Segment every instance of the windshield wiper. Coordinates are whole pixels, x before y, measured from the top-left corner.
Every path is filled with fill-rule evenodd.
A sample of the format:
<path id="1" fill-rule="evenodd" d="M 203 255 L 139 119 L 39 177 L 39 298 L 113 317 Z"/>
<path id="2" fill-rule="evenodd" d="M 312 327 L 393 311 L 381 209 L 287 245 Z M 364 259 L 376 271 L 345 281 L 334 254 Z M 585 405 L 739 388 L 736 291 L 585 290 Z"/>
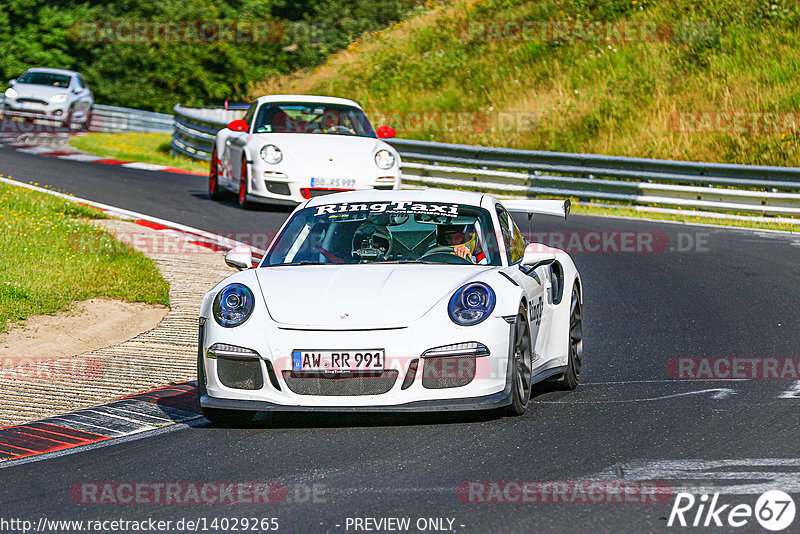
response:
<path id="1" fill-rule="evenodd" d="M 286 266 L 312 265 L 328 265 L 333 263 L 328 262 L 312 261 L 300 261 L 298 262 L 289 262 L 273 264 L 268 265 L 265 267 Z"/>

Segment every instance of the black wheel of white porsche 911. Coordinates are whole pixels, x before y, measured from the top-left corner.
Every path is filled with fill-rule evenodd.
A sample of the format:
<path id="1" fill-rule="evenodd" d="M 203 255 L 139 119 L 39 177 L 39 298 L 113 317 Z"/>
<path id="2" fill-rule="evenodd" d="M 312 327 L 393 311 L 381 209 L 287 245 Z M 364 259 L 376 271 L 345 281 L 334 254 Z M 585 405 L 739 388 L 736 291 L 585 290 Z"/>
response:
<path id="1" fill-rule="evenodd" d="M 582 332 L 582 306 L 577 285 L 572 290 L 570 309 L 569 336 L 569 347 L 568 364 L 561 383 L 562 389 L 575 389 L 579 383 L 582 363 L 582 341 L 583 337 Z"/>
<path id="2" fill-rule="evenodd" d="M 514 335 L 511 371 L 511 398 L 512 402 L 507 408 L 507 412 L 511 415 L 521 415 L 525 413 L 530 402 L 532 387 L 532 352 L 530 328 L 524 306 L 521 306 L 514 325 Z"/>

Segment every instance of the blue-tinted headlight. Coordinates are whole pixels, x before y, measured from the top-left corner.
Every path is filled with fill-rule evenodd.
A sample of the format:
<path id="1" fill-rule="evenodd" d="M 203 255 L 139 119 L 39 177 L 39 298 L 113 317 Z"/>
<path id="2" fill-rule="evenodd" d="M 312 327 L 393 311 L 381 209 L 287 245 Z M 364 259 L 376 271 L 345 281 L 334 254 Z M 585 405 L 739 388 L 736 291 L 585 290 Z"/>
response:
<path id="1" fill-rule="evenodd" d="M 496 299 L 494 291 L 487 285 L 481 282 L 473 282 L 463 286 L 451 297 L 448 307 L 449 316 L 456 324 L 464 326 L 469 326 L 478 324 L 487 318 L 492 312 L 495 306 Z"/>
<path id="2" fill-rule="evenodd" d="M 235 283 L 227 286 L 218 293 L 213 303 L 213 315 L 217 323 L 224 327 L 235 327 L 241 325 L 249 318 L 252 313 L 254 305 L 254 297 L 252 291 L 247 287 L 239 283 Z"/>

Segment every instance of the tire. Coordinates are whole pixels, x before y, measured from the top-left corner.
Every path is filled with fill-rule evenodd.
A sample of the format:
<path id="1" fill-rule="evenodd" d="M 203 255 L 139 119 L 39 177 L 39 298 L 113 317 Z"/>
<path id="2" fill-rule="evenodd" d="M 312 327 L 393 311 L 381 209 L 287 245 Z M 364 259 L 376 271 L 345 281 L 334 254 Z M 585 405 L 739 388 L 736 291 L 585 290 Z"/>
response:
<path id="1" fill-rule="evenodd" d="M 219 161 L 217 155 L 216 146 L 213 146 L 209 175 L 209 182 L 208 187 L 209 197 L 213 200 L 218 200 L 222 198 L 223 194 L 218 183 L 218 165 Z"/>
<path id="2" fill-rule="evenodd" d="M 81 125 L 80 130 L 88 133 L 90 126 L 93 113 L 93 108 L 91 107 L 87 110 L 84 122 Z"/>
<path id="3" fill-rule="evenodd" d="M 240 174 L 240 186 L 238 196 L 238 203 L 241 209 L 250 209 L 252 205 L 246 198 L 248 186 L 247 174 L 248 170 L 247 165 L 247 161 L 245 156 L 243 156 Z"/>
<path id="4" fill-rule="evenodd" d="M 569 336 L 568 345 L 568 360 L 567 369 L 564 374 L 562 379 L 559 383 L 561 389 L 574 390 L 580 382 L 580 376 L 582 364 L 582 306 L 577 285 L 575 285 L 572 290 L 570 309 Z"/>
<path id="5" fill-rule="evenodd" d="M 65 118 L 62 123 L 63 127 L 68 130 L 72 130 L 73 120 L 73 110 L 71 107 L 67 112 L 67 114 Z"/>
<path id="6" fill-rule="evenodd" d="M 506 407 L 506 414 L 516 416 L 523 415 L 527 410 L 531 398 L 532 388 L 532 372 L 533 360 L 530 327 L 524 305 L 522 305 L 517 316 L 514 327 L 513 347 L 510 355 L 513 359 L 511 366 L 511 397 L 512 403 Z"/>

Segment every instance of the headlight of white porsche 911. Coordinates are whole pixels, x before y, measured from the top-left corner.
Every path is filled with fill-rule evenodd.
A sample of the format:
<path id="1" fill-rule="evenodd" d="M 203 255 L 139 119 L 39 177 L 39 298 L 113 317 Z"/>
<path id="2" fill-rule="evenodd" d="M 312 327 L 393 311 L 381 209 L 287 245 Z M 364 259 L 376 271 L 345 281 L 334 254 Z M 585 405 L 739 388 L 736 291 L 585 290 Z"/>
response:
<path id="1" fill-rule="evenodd" d="M 384 149 L 378 151 L 375 155 L 375 163 L 380 169 L 387 170 L 394 166 L 395 162 L 395 158 L 393 154 L 389 151 Z"/>
<path id="2" fill-rule="evenodd" d="M 496 297 L 494 292 L 491 287 L 484 283 L 480 282 L 472 282 L 463 286 L 454 293 L 449 302 L 448 309 L 449 315 L 452 321 L 457 324 L 463 326 L 470 326 L 478 324 L 485 320 L 491 314 L 495 307 Z"/>
<path id="3" fill-rule="evenodd" d="M 238 326 L 244 323 L 249 318 L 253 311 L 254 305 L 254 297 L 252 291 L 247 287 L 242 284 L 234 283 L 227 286 L 220 291 L 215 298 L 213 304 L 213 314 L 214 318 L 219 325 L 223 327 L 230 328 Z"/>
<path id="4" fill-rule="evenodd" d="M 63 94 L 58 94 L 51 97 L 50 100 L 51 103 L 62 103 L 66 102 L 69 96 L 69 95 L 65 93 Z"/>
<path id="5" fill-rule="evenodd" d="M 18 92 L 14 89 L 10 87 L 5 91 L 4 95 L 9 98 L 15 98 L 18 96 Z"/>
<path id="6" fill-rule="evenodd" d="M 262 159 L 266 162 L 270 164 L 276 164 L 281 161 L 283 156 L 281 151 L 276 145 L 269 144 L 261 148 L 260 154 Z"/>

